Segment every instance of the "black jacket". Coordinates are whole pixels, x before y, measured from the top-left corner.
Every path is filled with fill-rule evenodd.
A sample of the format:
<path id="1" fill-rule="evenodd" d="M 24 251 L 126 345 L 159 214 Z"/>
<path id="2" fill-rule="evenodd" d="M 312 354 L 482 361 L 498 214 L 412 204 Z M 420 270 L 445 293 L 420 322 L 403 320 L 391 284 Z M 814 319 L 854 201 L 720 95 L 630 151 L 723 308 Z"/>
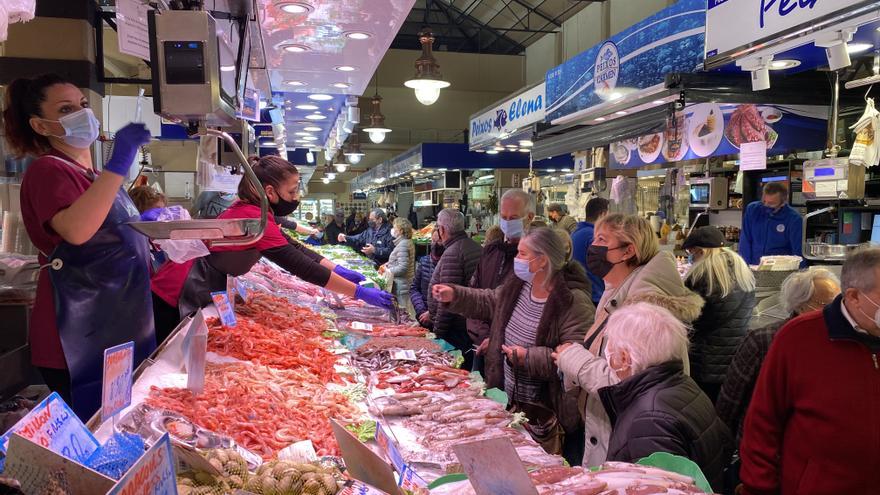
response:
<path id="1" fill-rule="evenodd" d="M 679 361 L 670 361 L 647 369 L 614 385 L 600 389 L 599 394 L 612 426 L 608 455 L 608 461 L 635 462 L 656 452 L 665 452 L 686 457 L 697 463 L 714 489 L 722 489 L 722 470 L 727 463 L 732 449 L 732 442 L 729 430 L 716 413 L 713 404 L 694 381 L 683 373 L 683 364 Z"/>
<path id="2" fill-rule="evenodd" d="M 324 228 L 324 239 L 326 243 L 331 245 L 335 245 L 339 244 L 338 238 L 339 234 L 344 234 L 344 226 L 340 226 L 335 221 L 327 224 Z"/>
<path id="3" fill-rule="evenodd" d="M 709 294 L 705 282 L 701 280 L 694 283 L 688 279 L 686 286 L 704 298 L 705 302 L 700 317 L 694 321 L 689 355 L 691 367 L 691 375 L 698 383 L 717 384 L 723 383 L 727 370 L 738 348 L 748 331 L 749 322 L 756 303 L 754 292 L 735 291 L 723 298 L 718 294 Z"/>
<path id="4" fill-rule="evenodd" d="M 416 316 L 421 315 L 428 310 L 428 299 L 430 288 L 431 279 L 435 268 L 435 264 L 430 254 L 420 258 L 416 266 L 415 274 L 410 287 L 410 298 L 414 308 Z"/>
<path id="5" fill-rule="evenodd" d="M 445 249 L 441 258 L 437 263 L 430 282 L 431 286 L 438 284 L 450 284 L 467 286 L 472 277 L 481 256 L 482 248 L 465 233 L 461 231 L 445 242 Z M 428 306 L 434 325 L 433 330 L 436 335 L 452 344 L 457 348 L 464 351 L 470 348 L 470 340 L 467 335 L 466 322 L 464 318 L 450 311 L 448 305 L 439 303 L 429 294 Z"/>
<path id="6" fill-rule="evenodd" d="M 375 249 L 375 253 L 370 258 L 378 265 L 386 263 L 392 250 L 394 249 L 394 244 L 389 223 L 384 222 L 377 229 L 369 228 L 360 234 L 347 236 L 346 241 L 347 245 L 352 247 L 359 251 L 367 245 L 372 244 Z"/>

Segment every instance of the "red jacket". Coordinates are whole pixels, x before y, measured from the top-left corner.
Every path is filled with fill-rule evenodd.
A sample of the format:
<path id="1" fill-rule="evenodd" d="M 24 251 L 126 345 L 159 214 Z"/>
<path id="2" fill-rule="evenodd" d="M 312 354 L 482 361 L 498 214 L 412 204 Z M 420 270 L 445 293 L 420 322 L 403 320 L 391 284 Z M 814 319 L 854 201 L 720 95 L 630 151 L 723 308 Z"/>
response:
<path id="1" fill-rule="evenodd" d="M 740 474 L 746 495 L 789 494 L 806 495 L 875 494 L 880 492 L 880 339 L 857 332 L 841 313 L 841 296 L 823 310 L 802 315 L 785 325 L 775 337 L 760 374 L 746 418 L 741 450 L 742 465 Z"/>

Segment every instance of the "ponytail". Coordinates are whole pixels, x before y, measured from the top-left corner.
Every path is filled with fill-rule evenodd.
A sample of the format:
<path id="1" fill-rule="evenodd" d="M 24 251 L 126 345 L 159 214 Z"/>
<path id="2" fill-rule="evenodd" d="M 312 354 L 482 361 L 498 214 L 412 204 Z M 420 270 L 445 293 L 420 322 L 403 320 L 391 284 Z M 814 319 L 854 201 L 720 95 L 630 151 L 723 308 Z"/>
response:
<path id="1" fill-rule="evenodd" d="M 270 184 L 277 189 L 286 180 L 290 177 L 299 174 L 295 165 L 277 155 L 269 155 L 261 158 L 254 156 L 249 157 L 249 162 L 255 174 L 264 188 Z M 241 200 L 250 204 L 259 205 L 261 201 L 261 196 L 259 192 L 247 177 L 243 177 L 239 184 L 238 191 L 238 195 Z"/>
<path id="2" fill-rule="evenodd" d="M 32 79 L 23 78 L 14 80 L 7 88 L 3 115 L 3 126 L 7 142 L 12 152 L 18 156 L 43 154 L 51 148 L 48 139 L 34 131 L 30 124 L 30 119 L 34 116 L 42 116 L 41 104 L 46 100 L 46 89 L 57 84 L 70 84 L 67 80 L 55 74 L 45 74 Z"/>

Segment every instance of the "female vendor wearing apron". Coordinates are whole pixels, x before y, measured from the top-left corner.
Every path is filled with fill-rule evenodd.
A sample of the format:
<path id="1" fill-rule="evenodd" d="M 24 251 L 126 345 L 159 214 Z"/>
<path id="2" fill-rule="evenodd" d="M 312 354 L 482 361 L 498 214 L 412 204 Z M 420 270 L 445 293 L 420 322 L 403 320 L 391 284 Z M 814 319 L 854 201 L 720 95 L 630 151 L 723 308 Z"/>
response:
<path id="1" fill-rule="evenodd" d="M 211 292 L 226 290 L 226 275 L 239 276 L 247 272 L 263 255 L 289 272 L 312 284 L 358 299 L 375 306 L 391 309 L 394 303 L 390 293 L 357 284 L 366 279 L 360 274 L 336 264 L 296 242 L 282 232 L 276 220 L 292 213 L 299 205 L 300 174 L 294 165 L 277 155 L 251 159 L 253 171 L 263 186 L 271 208 L 263 237 L 255 244 L 244 246 L 228 246 L 212 248 L 211 255 L 183 264 L 165 263 L 152 279 L 153 298 L 157 324 L 157 336 L 160 343 L 166 338 L 184 316 L 211 303 Z M 223 219 L 261 218 L 261 196 L 247 178 L 242 178 L 237 196 L 241 199 L 217 217 Z"/>
<path id="2" fill-rule="evenodd" d="M 143 124 L 130 124 L 116 133 L 113 155 L 99 174 L 94 171 L 91 148 L 98 135 L 100 125 L 80 89 L 56 75 L 46 75 L 31 79 L 18 79 L 8 87 L 4 116 L 6 141 L 15 154 L 36 156 L 24 175 L 21 191 L 22 218 L 31 241 L 40 251 L 41 270 L 30 325 L 29 337 L 33 364 L 38 368 L 50 389 L 59 393 L 82 420 L 86 420 L 99 408 L 104 349 L 126 342 L 135 341 L 135 367 L 156 348 L 149 284 L 149 251 L 147 239 L 125 224 L 138 218 L 138 212 L 121 186 L 140 146 L 149 142 L 150 135 Z"/>

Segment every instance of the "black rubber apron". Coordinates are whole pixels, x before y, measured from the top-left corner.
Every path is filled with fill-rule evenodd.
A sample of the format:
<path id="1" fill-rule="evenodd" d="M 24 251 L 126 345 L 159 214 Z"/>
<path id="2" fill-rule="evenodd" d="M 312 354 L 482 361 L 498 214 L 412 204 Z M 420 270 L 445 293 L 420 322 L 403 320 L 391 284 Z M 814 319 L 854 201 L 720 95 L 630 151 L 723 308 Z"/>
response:
<path id="1" fill-rule="evenodd" d="M 135 343 L 134 367 L 148 357 L 156 348 L 149 274 L 150 259 L 148 239 L 125 224 L 139 219 L 138 212 L 128 195 L 121 187 L 106 219 L 93 237 L 84 244 L 78 246 L 62 241 L 49 256 L 49 275 L 53 289 L 57 327 L 71 378 L 72 408 L 82 421 L 86 421 L 99 409 L 101 398 L 103 361 L 104 349 L 130 341 Z M 75 164 L 55 156 L 94 180 L 94 175 Z"/>

